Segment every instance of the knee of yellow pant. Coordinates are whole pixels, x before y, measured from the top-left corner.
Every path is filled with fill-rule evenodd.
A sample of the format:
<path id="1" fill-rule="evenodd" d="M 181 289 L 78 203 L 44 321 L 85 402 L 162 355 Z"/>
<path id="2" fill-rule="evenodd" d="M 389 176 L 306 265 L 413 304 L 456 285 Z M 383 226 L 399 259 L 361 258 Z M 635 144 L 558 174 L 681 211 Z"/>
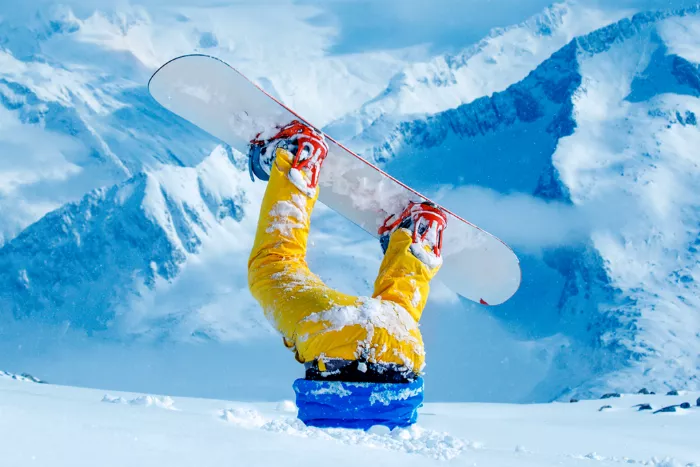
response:
<path id="1" fill-rule="evenodd" d="M 261 277 L 257 270 L 257 265 L 255 265 L 255 261 L 251 260 L 248 265 L 248 275 L 247 277 L 249 289 L 254 295 L 257 288 L 259 281 Z"/>
<path id="2" fill-rule="evenodd" d="M 274 289 L 274 283 L 270 277 L 273 273 L 268 271 L 256 264 L 252 264 L 254 265 L 248 269 L 248 287 L 251 294 L 262 307 L 264 311 L 272 305 L 276 300 L 276 295 Z"/>

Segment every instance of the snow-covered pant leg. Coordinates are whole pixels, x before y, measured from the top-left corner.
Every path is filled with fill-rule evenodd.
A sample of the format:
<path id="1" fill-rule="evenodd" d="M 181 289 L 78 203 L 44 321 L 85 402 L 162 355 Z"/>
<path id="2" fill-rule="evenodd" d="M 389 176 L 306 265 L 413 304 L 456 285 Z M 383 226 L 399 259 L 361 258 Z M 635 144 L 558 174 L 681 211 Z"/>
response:
<path id="1" fill-rule="evenodd" d="M 420 319 L 424 308 L 426 304 L 430 289 L 430 282 L 437 273 L 440 267 L 430 268 L 416 257 L 410 250 L 412 243 L 412 236 L 410 232 L 404 229 L 398 229 L 391 235 L 389 245 L 380 267 L 379 273 L 375 282 L 373 297 L 398 304 L 408 311 L 417 323 Z"/>
<path id="2" fill-rule="evenodd" d="M 305 259 L 310 223 L 310 216 L 318 194 L 311 198 L 302 193 L 287 177 L 291 164 L 291 155 L 283 149 L 278 150 L 263 201 L 254 245 L 249 261 L 249 286 L 252 294 L 261 305 L 267 318 L 283 336 L 287 346 L 296 350 L 297 359 L 302 362 L 329 359 L 354 360 L 365 357 L 369 362 L 398 364 L 419 373 L 424 363 L 424 350 L 418 322 L 427 297 L 429 281 L 436 271 L 430 271 L 409 251 L 411 235 L 400 229 L 393 234 L 376 283 L 374 298 L 347 295 L 329 288 L 309 269 Z"/>
<path id="3" fill-rule="evenodd" d="M 287 177 L 291 164 L 291 155 L 285 149 L 277 149 L 276 158 L 271 170 L 270 177 L 262 203 L 255 241 L 248 263 L 248 277 L 250 291 L 262 307 L 266 317 L 283 336 L 288 347 L 295 347 L 300 330 L 300 323 L 311 314 L 341 306 L 355 305 L 359 298 L 341 293 L 327 287 L 320 278 L 310 271 L 306 262 L 306 253 L 310 223 L 310 216 L 319 194 L 311 198 L 301 192 Z M 297 346 L 297 359 L 303 362 L 315 359 L 323 350 L 313 356 L 315 349 Z M 347 351 L 338 353 L 353 355 L 356 343 L 349 343 Z"/>
<path id="4" fill-rule="evenodd" d="M 427 301 L 430 288 L 429 283 L 438 271 L 439 267 L 431 269 L 411 253 L 412 235 L 406 229 L 398 229 L 392 234 L 375 283 L 373 298 L 384 304 L 390 304 L 395 307 L 397 316 L 407 312 L 411 320 L 416 323 L 415 328 L 408 328 L 410 338 L 405 338 L 400 341 L 400 345 L 379 346 L 376 356 L 376 360 L 403 364 L 419 375 L 425 365 L 425 353 L 421 334 L 417 326 Z M 408 321 L 404 318 L 399 321 Z"/>

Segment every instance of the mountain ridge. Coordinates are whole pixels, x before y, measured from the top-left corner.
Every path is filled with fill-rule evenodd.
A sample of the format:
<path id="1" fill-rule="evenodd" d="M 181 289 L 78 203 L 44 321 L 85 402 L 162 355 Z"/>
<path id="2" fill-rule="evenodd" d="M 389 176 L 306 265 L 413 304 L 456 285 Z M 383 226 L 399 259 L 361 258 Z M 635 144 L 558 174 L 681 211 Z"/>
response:
<path id="1" fill-rule="evenodd" d="M 596 214 L 587 223 L 588 239 L 574 249 L 545 244 L 545 262 L 555 267 L 564 277 L 558 305 L 560 326 L 583 345 L 579 352 L 590 353 L 590 363 L 579 366 L 577 357 L 564 357 L 555 371 L 570 374 L 552 379 L 579 379 L 581 394 L 589 395 L 602 387 L 612 391 L 629 390 L 634 383 L 661 388 L 698 384 L 692 376 L 700 364 L 693 356 L 700 327 L 694 310 L 696 279 L 688 270 L 697 260 L 694 251 L 694 204 L 686 194 L 673 199 L 652 184 L 661 182 L 671 193 L 692 185 L 698 167 L 692 156 L 693 141 L 698 137 L 697 116 L 700 78 L 698 63 L 675 53 L 673 49 L 688 50 L 694 39 L 676 32 L 690 30 L 698 23 L 699 6 L 677 10 L 638 14 L 570 42 L 518 83 L 505 90 L 451 110 L 399 124 L 384 144 L 373 149 L 374 159 L 384 164 L 387 170 L 409 184 L 436 183 L 455 187 L 475 185 L 497 191 L 507 198 L 515 191 Z M 464 198 L 459 213 L 489 229 L 495 215 L 484 216 Z M 668 273 L 667 278 L 654 278 L 652 268 L 647 278 L 639 282 L 639 272 L 650 268 L 650 262 Z M 513 235 L 504 239 L 522 248 L 515 226 Z M 638 272 L 628 271 L 627 263 L 639 262 Z M 679 258 L 666 257 L 660 248 L 666 248 Z M 607 216 L 617 216 L 615 226 L 608 225 Z M 659 226 L 667 226 L 669 235 L 658 234 Z M 661 210 L 648 208 L 646 199 L 652 206 L 662 202 Z M 667 173 L 678 178 L 673 189 Z M 658 300 L 668 294 L 678 294 L 675 299 Z M 676 363 L 661 365 L 662 356 Z M 450 171 L 442 163 L 431 161 L 450 161 Z M 622 248 L 629 257 L 619 255 Z M 660 180 L 650 173 L 659 172 Z"/>

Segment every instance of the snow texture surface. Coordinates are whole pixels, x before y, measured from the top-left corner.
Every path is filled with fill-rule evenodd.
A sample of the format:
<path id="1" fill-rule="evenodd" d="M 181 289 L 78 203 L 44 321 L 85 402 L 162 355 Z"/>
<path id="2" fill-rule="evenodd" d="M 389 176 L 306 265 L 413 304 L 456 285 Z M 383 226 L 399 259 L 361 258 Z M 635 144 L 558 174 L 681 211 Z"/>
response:
<path id="1" fill-rule="evenodd" d="M 444 465 L 500 467 L 507 466 L 591 466 L 610 467 L 624 465 L 659 467 L 697 467 L 700 453 L 696 445 L 695 427 L 700 416 L 700 406 L 679 412 L 654 414 L 650 411 L 638 411 L 635 405 L 643 402 L 658 407 L 696 398 L 700 393 L 688 393 L 677 396 L 625 395 L 611 403 L 612 410 L 599 412 L 602 401 L 583 401 L 576 404 L 511 405 L 501 404 L 427 404 L 420 412 L 419 424 L 407 429 L 373 429 L 369 431 L 309 428 L 295 418 L 295 414 L 272 403 L 256 403 L 129 394 L 107 395 L 97 390 L 55 386 L 0 379 L 0 407 L 4 422 L 0 426 L 0 436 L 10 449 L 3 449 L 3 465 L 74 466 L 103 465 L 107 467 L 129 465 L 210 466 L 234 460 L 251 466 L 288 465 L 322 465 L 355 466 L 359 463 L 389 465 L 434 466 Z"/>

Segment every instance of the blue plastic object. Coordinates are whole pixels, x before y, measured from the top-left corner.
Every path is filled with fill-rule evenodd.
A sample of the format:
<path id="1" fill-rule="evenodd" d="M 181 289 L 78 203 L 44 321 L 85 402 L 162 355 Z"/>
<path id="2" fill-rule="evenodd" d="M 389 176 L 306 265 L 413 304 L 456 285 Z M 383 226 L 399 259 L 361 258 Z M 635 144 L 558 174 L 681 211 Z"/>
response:
<path id="1" fill-rule="evenodd" d="M 382 425 L 392 429 L 398 427 L 408 427 L 417 421 L 417 410 L 423 404 L 424 383 L 421 377 L 412 382 L 404 384 L 386 383 L 353 383 L 337 381 L 323 381 L 299 379 L 295 381 L 293 387 L 296 394 L 296 404 L 298 408 L 298 418 L 308 426 L 323 428 L 346 428 L 367 430 L 373 426 Z"/>

